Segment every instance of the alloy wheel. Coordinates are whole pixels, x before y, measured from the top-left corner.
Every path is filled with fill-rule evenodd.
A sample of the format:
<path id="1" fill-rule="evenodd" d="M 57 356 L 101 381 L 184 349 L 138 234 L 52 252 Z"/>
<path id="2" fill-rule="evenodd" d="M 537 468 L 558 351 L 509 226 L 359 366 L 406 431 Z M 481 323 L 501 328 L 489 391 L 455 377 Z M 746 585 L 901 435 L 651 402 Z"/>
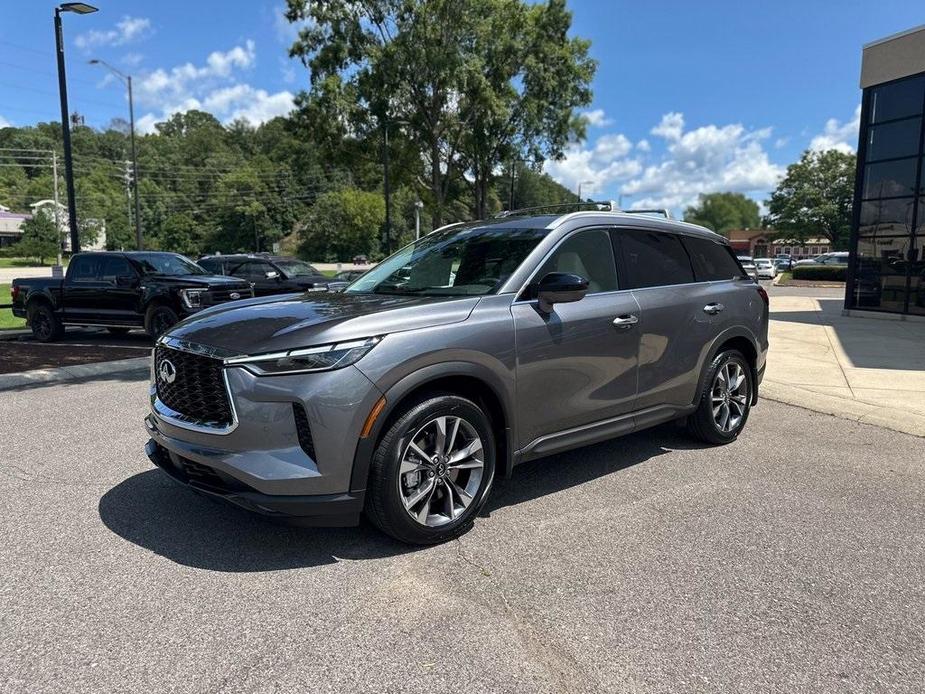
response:
<path id="1" fill-rule="evenodd" d="M 747 376 L 742 365 L 734 361 L 728 361 L 718 371 L 714 379 L 711 390 L 711 401 L 714 422 L 719 430 L 724 433 L 734 432 L 742 423 L 748 407 L 749 388 Z"/>
<path id="2" fill-rule="evenodd" d="M 485 465 L 483 444 L 474 426 L 464 419 L 454 416 L 439 416 L 427 422 L 409 439 L 402 454 L 398 478 L 399 493 L 406 512 L 418 523 L 430 527 L 438 527 L 456 520 L 466 512 L 478 493 L 482 480 Z"/>

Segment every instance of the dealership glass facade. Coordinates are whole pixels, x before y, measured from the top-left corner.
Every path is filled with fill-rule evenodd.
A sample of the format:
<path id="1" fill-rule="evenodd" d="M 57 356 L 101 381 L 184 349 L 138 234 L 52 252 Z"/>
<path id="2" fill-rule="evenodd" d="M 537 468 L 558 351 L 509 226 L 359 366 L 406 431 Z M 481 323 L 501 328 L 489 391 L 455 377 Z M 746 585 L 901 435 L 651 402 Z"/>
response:
<path id="1" fill-rule="evenodd" d="M 923 154 L 923 117 L 925 113 L 925 73 L 864 89 L 858 157 L 858 179 L 855 190 L 851 269 L 849 273 L 846 300 L 846 308 L 925 315 L 925 158 Z"/>

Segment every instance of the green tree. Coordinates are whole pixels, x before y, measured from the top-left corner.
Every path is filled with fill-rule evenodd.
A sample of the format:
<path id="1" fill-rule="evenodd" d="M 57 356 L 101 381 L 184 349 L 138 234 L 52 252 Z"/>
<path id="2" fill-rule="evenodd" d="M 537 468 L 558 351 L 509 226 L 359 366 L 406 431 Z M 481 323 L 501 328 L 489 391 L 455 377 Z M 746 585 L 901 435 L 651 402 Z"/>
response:
<path id="1" fill-rule="evenodd" d="M 23 237 L 18 241 L 13 250 L 14 254 L 23 257 L 38 259 L 40 264 L 44 264 L 46 258 L 51 258 L 56 256 L 59 248 L 58 233 L 54 223 L 47 214 L 40 212 L 23 222 L 21 228 Z"/>
<path id="2" fill-rule="evenodd" d="M 822 236 L 830 240 L 835 248 L 843 248 L 847 243 L 850 233 L 856 165 L 856 156 L 835 150 L 821 152 L 805 151 L 799 162 L 790 165 L 785 176 L 772 194 L 768 204 L 767 223 L 797 240 L 804 241 L 809 238 Z"/>
<path id="3" fill-rule="evenodd" d="M 380 232 L 385 219 L 384 199 L 381 195 L 350 188 L 326 193 L 319 196 L 309 215 L 306 223 L 300 231 L 301 242 L 299 252 L 301 256 L 311 260 L 332 262 L 348 260 L 357 254 L 374 255 L 378 249 Z"/>
<path id="4" fill-rule="evenodd" d="M 761 222 L 758 204 L 741 193 L 729 192 L 700 194 L 697 204 L 686 208 L 683 219 L 688 222 L 704 226 L 720 234 L 727 235 L 731 229 L 752 229 L 760 227 Z"/>
<path id="5" fill-rule="evenodd" d="M 298 97 L 299 115 L 327 138 L 374 137 L 387 128 L 415 144 L 423 166 L 420 177 L 427 185 L 433 226 L 441 226 L 455 186 L 466 171 L 470 173 L 475 212 L 481 217 L 487 208 L 492 171 L 516 153 L 560 157 L 568 139 L 582 135 L 583 123 L 572 110 L 591 101 L 589 85 L 595 69 L 586 41 L 566 36 L 572 20 L 563 0 L 555 0 L 534 4 L 518 0 L 374 0 L 370 2 L 288 0 L 287 19 L 305 24 L 290 51 L 310 69 L 311 91 Z"/>
<path id="6" fill-rule="evenodd" d="M 159 248 L 186 255 L 195 256 L 202 250 L 201 228 L 189 213 L 183 212 L 169 215 L 161 227 L 159 235 Z"/>

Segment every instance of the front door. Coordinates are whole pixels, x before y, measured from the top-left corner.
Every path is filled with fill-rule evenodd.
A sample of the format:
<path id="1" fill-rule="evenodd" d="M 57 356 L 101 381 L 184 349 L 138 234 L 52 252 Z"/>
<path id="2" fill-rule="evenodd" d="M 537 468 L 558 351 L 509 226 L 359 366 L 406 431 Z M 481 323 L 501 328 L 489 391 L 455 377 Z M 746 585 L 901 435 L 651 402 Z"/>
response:
<path id="1" fill-rule="evenodd" d="M 533 277 L 530 285 L 512 306 L 517 346 L 517 370 L 516 374 L 518 447 L 522 448 L 542 436 L 625 414 L 632 410 L 636 395 L 638 331 L 634 322 L 639 320 L 639 308 L 631 292 L 620 289 L 609 232 L 603 229 L 579 230 L 565 239 Z M 548 272 L 566 272 L 582 276 L 589 281 L 589 293 L 578 302 L 555 304 L 551 313 L 542 313 L 535 298 L 536 285 Z"/>

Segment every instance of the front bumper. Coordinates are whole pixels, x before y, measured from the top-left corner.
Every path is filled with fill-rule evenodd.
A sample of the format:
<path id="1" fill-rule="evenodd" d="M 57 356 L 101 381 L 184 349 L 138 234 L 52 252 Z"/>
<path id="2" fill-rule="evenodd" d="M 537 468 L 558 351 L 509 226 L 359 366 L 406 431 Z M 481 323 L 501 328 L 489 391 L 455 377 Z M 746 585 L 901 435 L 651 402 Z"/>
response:
<path id="1" fill-rule="evenodd" d="M 151 438 L 145 446 L 145 451 L 151 461 L 177 482 L 198 492 L 274 520 L 306 526 L 344 527 L 357 525 L 362 511 L 364 498 L 364 492 L 320 495 L 271 495 L 262 493 L 215 469 L 195 462 L 172 452 Z"/>

